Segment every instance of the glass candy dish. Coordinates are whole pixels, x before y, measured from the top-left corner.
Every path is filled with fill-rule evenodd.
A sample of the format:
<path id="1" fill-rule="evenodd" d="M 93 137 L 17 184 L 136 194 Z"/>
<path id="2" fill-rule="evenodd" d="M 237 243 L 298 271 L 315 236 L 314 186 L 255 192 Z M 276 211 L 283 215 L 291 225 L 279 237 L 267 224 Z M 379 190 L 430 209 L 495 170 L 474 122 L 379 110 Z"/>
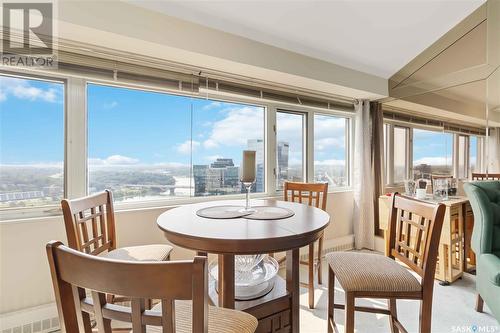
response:
<path id="1" fill-rule="evenodd" d="M 240 300 L 247 300 L 259 298 L 267 294 L 274 286 L 275 279 L 278 272 L 279 266 L 278 262 L 273 258 L 266 255 L 250 255 L 246 256 L 235 256 L 235 299 Z M 217 261 L 212 261 L 209 266 L 209 271 L 211 278 L 211 283 L 215 283 L 215 287 L 218 293 L 218 286 L 217 282 L 218 278 L 218 265 Z"/>

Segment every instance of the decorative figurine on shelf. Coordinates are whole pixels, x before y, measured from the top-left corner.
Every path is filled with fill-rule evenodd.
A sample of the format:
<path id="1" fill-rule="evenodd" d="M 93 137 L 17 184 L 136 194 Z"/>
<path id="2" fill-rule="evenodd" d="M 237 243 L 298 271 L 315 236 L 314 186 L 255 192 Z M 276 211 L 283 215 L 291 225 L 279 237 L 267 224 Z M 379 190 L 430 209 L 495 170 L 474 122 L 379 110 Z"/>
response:
<path id="1" fill-rule="evenodd" d="M 441 201 L 448 200 L 448 198 L 449 182 L 447 178 L 438 178 L 433 180 L 433 196 L 435 200 Z"/>
<path id="2" fill-rule="evenodd" d="M 451 196 L 456 196 L 457 194 L 457 182 L 458 184 L 457 178 L 452 178 L 448 180 L 450 181 L 449 182 L 448 195 Z"/>
<path id="3" fill-rule="evenodd" d="M 242 165 L 240 181 L 241 181 L 246 189 L 246 203 L 245 208 L 240 211 L 246 213 L 255 212 L 255 210 L 250 207 L 249 198 L 250 193 L 252 185 L 256 178 L 256 151 L 244 150 L 243 153 Z"/>
<path id="4" fill-rule="evenodd" d="M 421 200 L 426 198 L 427 186 L 427 182 L 425 179 L 421 178 L 422 179 L 418 179 L 416 183 L 416 198 Z"/>
<path id="5" fill-rule="evenodd" d="M 415 194 L 416 187 L 416 183 L 415 181 L 411 179 L 408 179 L 404 181 L 405 189 L 405 194 L 408 196 L 414 196 Z"/>

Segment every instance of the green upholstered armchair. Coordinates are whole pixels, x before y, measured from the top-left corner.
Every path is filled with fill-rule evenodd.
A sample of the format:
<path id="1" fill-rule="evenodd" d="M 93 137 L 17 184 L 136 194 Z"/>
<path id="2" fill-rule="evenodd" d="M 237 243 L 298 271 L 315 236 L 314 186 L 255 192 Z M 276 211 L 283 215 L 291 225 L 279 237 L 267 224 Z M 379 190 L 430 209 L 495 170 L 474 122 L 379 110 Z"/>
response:
<path id="1" fill-rule="evenodd" d="M 472 207 L 474 215 L 474 226 L 472 236 L 472 247 L 477 257 L 476 276 L 476 288 L 478 293 L 476 307 L 477 311 L 482 312 L 483 300 L 485 301 L 497 320 L 500 321 L 500 181 L 479 181 L 464 184 L 464 188 Z"/>

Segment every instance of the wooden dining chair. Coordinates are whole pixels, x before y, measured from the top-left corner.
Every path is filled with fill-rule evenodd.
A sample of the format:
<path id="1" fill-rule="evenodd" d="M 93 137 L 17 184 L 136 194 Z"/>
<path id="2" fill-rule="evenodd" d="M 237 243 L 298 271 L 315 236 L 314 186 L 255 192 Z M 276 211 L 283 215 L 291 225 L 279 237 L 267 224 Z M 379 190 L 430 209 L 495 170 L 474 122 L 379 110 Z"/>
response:
<path id="1" fill-rule="evenodd" d="M 472 173 L 472 179 L 473 181 L 482 180 L 500 180 L 500 173 Z"/>
<path id="2" fill-rule="evenodd" d="M 355 311 L 361 311 L 389 315 L 391 332 L 407 332 L 397 318 L 396 299 L 403 299 L 421 300 L 419 333 L 431 333 L 432 303 L 434 280 L 440 236 L 446 207 L 442 204 L 432 204 L 405 197 L 395 193 L 392 197 L 392 204 L 389 219 L 389 235 L 386 252 L 389 256 L 360 252 L 333 252 L 326 256 L 329 267 L 328 292 L 328 312 L 327 321 L 329 333 L 338 331 L 334 318 L 334 309 L 345 309 L 345 333 L 354 333 L 354 317 Z M 380 298 L 388 300 L 388 309 L 359 306 L 354 305 L 356 298 Z M 345 306 L 334 303 L 335 277 L 344 290 L 345 294 Z M 420 283 L 410 270 L 421 277 Z"/>
<path id="3" fill-rule="evenodd" d="M 126 261 L 93 256 L 67 247 L 57 240 L 47 243 L 46 248 L 62 331 L 91 333 L 90 318 L 91 314 L 95 319 L 99 333 L 112 333 L 111 320 L 132 323 L 132 333 L 157 332 L 174 332 L 253 333 L 257 326 L 257 319 L 246 313 L 234 310 L 214 307 L 208 305 L 207 257 L 196 257 L 192 260 L 164 262 L 142 261 Z M 125 295 L 131 299 L 131 307 L 107 303 L 105 293 Z M 145 299 L 160 299 L 162 301 L 151 310 L 145 308 Z M 91 296 L 87 296 L 89 290 Z"/>
<path id="4" fill-rule="evenodd" d="M 62 207 L 67 238 L 69 246 L 74 249 L 92 255 L 99 255 L 114 259 L 138 261 L 164 261 L 169 260 L 172 247 L 165 244 L 157 244 L 117 248 L 115 221 L 112 192 L 106 189 L 106 191 L 86 197 L 72 200 L 63 199 L 61 203 Z M 115 296 L 110 296 L 115 302 L 127 300 L 120 298 L 115 300 Z"/>
<path id="5" fill-rule="evenodd" d="M 328 183 L 311 183 L 289 182 L 284 182 L 284 200 L 287 201 L 307 204 L 326 211 L 328 188 Z M 324 237 L 323 233 L 318 241 L 318 249 L 316 262 L 314 257 L 315 251 L 314 252 L 315 242 L 310 244 L 309 245 L 308 261 L 300 261 L 300 264 L 308 266 L 308 283 L 300 283 L 308 288 L 308 294 L 309 308 L 314 310 L 314 277 L 315 265 L 316 267 L 318 284 L 322 284 L 322 258 Z M 284 261 L 286 258 L 282 258 L 280 262 Z"/>

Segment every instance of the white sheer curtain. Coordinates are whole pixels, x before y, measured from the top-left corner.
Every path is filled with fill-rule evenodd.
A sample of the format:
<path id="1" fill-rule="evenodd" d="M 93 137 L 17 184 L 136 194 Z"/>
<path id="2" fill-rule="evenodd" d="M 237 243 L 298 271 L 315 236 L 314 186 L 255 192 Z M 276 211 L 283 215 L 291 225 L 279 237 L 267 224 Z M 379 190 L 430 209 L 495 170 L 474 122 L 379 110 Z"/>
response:
<path id="1" fill-rule="evenodd" d="M 488 149 L 489 149 L 487 164 L 489 173 L 500 173 L 500 128 L 490 128 L 489 145 Z"/>
<path id="2" fill-rule="evenodd" d="M 372 133 L 370 111 L 370 101 L 359 101 L 355 106 L 355 136 L 353 179 L 354 201 L 354 208 L 353 217 L 355 241 L 355 248 L 360 249 L 365 248 L 370 249 L 374 249 L 374 201 L 374 184 L 372 164 Z"/>

